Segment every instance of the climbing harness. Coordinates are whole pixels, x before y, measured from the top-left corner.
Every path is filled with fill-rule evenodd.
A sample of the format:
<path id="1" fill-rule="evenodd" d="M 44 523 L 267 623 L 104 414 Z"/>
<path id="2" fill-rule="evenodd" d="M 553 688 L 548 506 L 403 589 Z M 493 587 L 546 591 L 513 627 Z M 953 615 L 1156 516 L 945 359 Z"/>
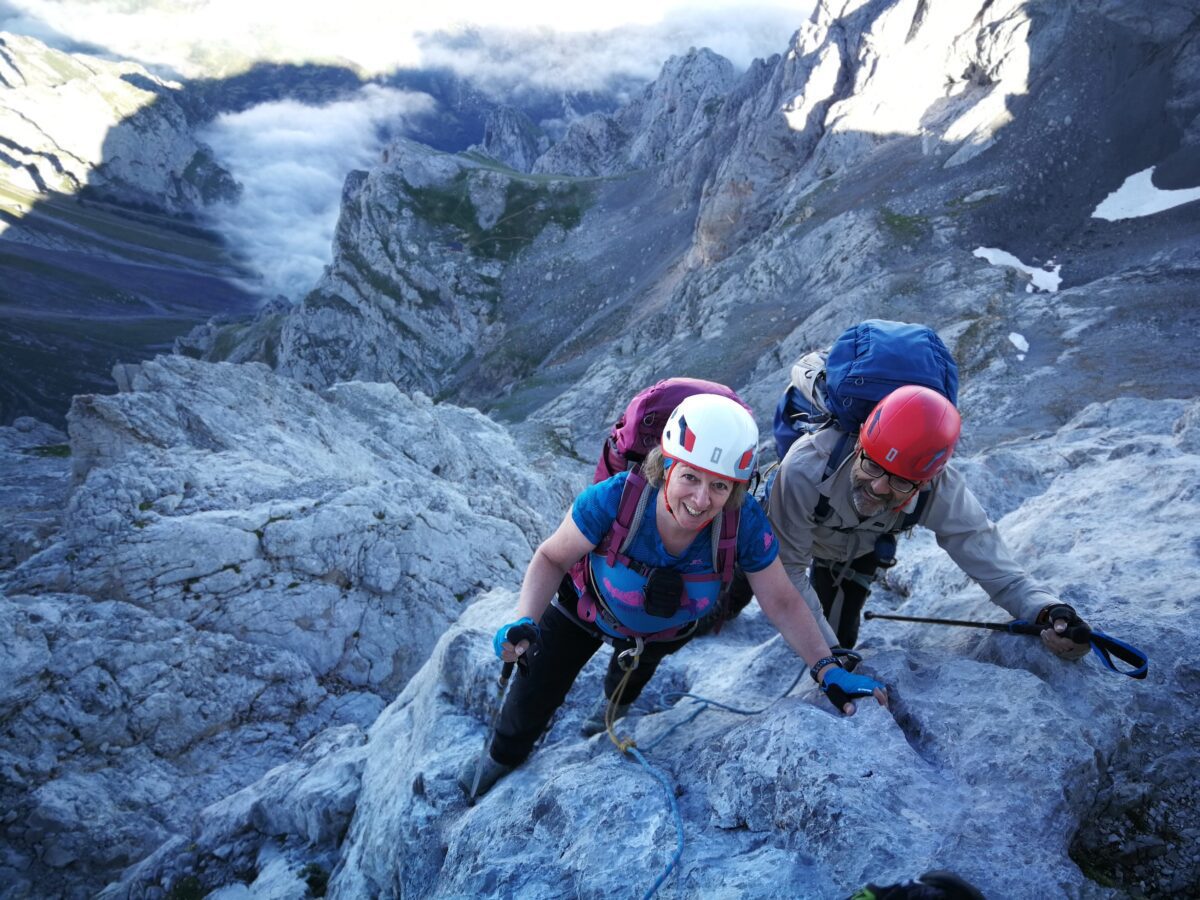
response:
<path id="1" fill-rule="evenodd" d="M 498 681 L 498 695 L 489 730 L 485 740 L 483 752 L 480 756 L 468 798 L 468 806 L 474 806 L 487 755 L 495 734 L 506 691 L 514 666 L 513 662 L 503 662 L 502 671 Z"/>
<path id="2" fill-rule="evenodd" d="M 1068 635 L 1074 640 L 1077 636 L 1086 640 L 1101 663 L 1110 671 L 1140 680 L 1146 678 L 1148 669 L 1148 658 L 1145 653 L 1129 644 L 1085 625 L 1076 625 L 1080 633 Z M 919 623 L 971 627 L 1022 635 L 1040 635 L 1043 630 L 1053 626 L 1033 623 L 1018 619 L 1008 623 L 996 623 L 896 615 L 868 611 L 864 613 L 864 619 L 883 619 Z M 1112 659 L 1113 655 L 1133 668 L 1126 670 L 1118 669 Z M 1084 643 L 1083 639 L 1075 643 Z"/>

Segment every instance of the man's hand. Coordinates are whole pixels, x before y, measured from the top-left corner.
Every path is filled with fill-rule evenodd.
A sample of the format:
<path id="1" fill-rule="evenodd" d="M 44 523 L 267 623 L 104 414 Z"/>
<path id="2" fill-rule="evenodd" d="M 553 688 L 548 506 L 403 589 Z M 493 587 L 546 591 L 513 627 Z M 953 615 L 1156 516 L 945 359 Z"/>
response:
<path id="1" fill-rule="evenodd" d="M 1090 651 L 1090 629 L 1070 605 L 1062 603 L 1047 605 L 1039 613 L 1036 619 L 1036 624 L 1048 626 L 1042 630 L 1040 636 L 1045 646 L 1059 657 L 1072 661 L 1079 660 Z"/>

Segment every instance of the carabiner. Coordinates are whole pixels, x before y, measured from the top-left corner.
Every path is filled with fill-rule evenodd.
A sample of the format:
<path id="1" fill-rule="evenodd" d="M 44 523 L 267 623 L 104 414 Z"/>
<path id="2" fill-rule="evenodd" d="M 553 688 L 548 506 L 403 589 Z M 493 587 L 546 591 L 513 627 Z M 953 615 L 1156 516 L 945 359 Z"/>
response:
<path id="1" fill-rule="evenodd" d="M 618 655 L 617 660 L 619 666 L 624 672 L 629 672 L 637 668 L 640 660 L 640 657 L 644 650 L 645 642 L 641 636 L 633 636 L 635 647 L 623 651 Z M 627 658 L 632 661 L 628 664 L 626 663 Z"/>

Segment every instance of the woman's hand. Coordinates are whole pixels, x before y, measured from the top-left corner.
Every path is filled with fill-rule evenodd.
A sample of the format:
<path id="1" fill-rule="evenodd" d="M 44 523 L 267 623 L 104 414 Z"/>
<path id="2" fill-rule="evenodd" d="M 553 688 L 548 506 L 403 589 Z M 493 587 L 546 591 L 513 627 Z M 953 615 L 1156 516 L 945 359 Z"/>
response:
<path id="1" fill-rule="evenodd" d="M 503 625 L 498 629 L 493 639 L 493 647 L 496 655 L 506 663 L 516 662 L 524 669 L 528 664 L 525 656 L 531 646 L 536 645 L 540 638 L 540 628 L 530 617 L 523 617 L 514 622 Z"/>
<path id="2" fill-rule="evenodd" d="M 824 669 L 820 687 L 832 704 L 847 716 L 853 715 L 857 707 L 852 698 L 873 696 L 881 706 L 887 707 L 888 701 L 885 687 L 879 682 L 867 676 L 850 673 L 839 665 L 830 665 Z"/>

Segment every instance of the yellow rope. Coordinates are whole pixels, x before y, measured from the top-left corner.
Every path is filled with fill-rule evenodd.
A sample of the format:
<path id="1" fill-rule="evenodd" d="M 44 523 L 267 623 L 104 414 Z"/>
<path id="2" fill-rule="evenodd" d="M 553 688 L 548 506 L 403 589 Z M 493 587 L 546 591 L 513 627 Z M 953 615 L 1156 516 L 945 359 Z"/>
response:
<path id="1" fill-rule="evenodd" d="M 625 674 L 611 698 L 605 712 L 605 725 L 609 739 L 622 754 L 627 753 L 630 748 L 636 747 L 636 741 L 630 736 L 619 736 L 615 730 L 616 718 L 616 713 L 627 685 L 640 660 L 640 655 L 643 648 L 642 641 L 638 639 L 637 648 L 633 651 L 626 651 L 632 658 L 632 664 L 627 668 L 618 660 L 625 670 Z M 621 657 L 625 656 L 624 652 Z"/>

